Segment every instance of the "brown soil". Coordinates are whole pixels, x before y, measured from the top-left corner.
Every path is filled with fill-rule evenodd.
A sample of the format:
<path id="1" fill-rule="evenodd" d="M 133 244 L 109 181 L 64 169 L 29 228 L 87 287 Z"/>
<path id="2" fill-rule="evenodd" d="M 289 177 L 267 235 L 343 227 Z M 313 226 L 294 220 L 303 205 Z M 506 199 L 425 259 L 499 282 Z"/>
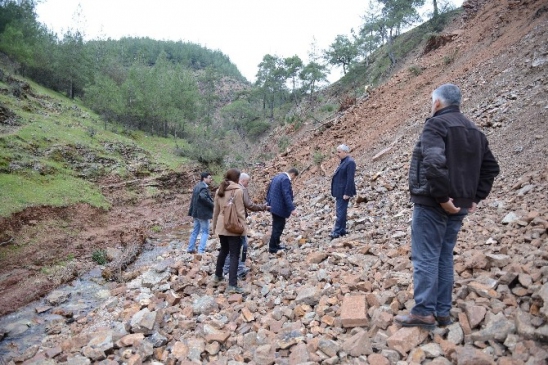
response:
<path id="1" fill-rule="evenodd" d="M 0 271 L 0 315 L 5 315 L 41 297 L 60 284 L 68 281 L 88 270 L 96 264 L 92 259 L 93 251 L 110 247 L 120 248 L 139 239 L 143 232 L 150 237 L 159 226 L 163 231 L 174 229 L 187 221 L 186 213 L 188 208 L 186 194 L 195 183 L 196 171 L 190 171 L 186 174 L 172 173 L 156 179 L 136 180 L 129 182 L 106 180 L 101 183 L 103 192 L 113 206 L 108 212 L 82 204 L 64 208 L 34 207 L 0 220 L 1 241 L 4 254 Z M 156 196 L 146 199 L 146 186 L 155 185 L 161 192 Z"/>

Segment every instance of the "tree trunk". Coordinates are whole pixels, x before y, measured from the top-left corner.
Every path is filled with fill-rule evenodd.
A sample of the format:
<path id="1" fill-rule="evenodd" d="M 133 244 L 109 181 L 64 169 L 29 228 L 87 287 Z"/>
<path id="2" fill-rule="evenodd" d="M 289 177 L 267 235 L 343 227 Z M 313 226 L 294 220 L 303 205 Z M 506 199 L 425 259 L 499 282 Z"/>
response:
<path id="1" fill-rule="evenodd" d="M 434 7 L 433 13 L 433 17 L 436 18 L 438 17 L 439 13 L 437 2 L 437 0 L 433 0 L 433 9 Z"/>

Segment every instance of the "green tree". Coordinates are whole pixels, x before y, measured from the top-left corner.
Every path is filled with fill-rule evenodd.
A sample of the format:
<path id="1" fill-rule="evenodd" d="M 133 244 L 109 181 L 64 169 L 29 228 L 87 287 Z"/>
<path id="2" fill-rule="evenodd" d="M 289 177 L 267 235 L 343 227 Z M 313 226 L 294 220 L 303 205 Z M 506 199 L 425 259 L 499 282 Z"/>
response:
<path id="1" fill-rule="evenodd" d="M 215 104 L 219 99 L 217 92 L 217 86 L 216 86 L 219 82 L 220 76 L 213 66 L 210 65 L 205 68 L 205 70 L 203 74 L 199 80 L 202 86 L 203 101 L 202 106 L 202 113 L 204 121 L 207 127 L 211 127 L 213 119 L 213 115 L 215 110 Z"/>
<path id="2" fill-rule="evenodd" d="M 257 123 L 254 123 L 259 120 L 259 115 L 253 106 L 246 100 L 242 98 L 235 101 L 223 107 L 220 112 L 221 116 L 229 128 L 235 131 L 243 139 L 247 137 L 254 137 L 258 134 L 265 130 L 257 130 Z"/>
<path id="3" fill-rule="evenodd" d="M 57 50 L 58 61 L 56 73 L 62 81 L 62 86 L 66 91 L 68 97 L 74 98 L 77 93 L 81 93 L 84 88 L 91 79 L 93 74 L 92 63 L 86 48 L 84 46 L 84 41 L 83 34 L 77 30 L 67 30 L 62 39 Z"/>
<path id="4" fill-rule="evenodd" d="M 330 45 L 328 49 L 324 51 L 324 58 L 326 62 L 332 65 L 337 66 L 341 66 L 343 69 L 343 74 L 346 75 L 347 70 L 349 66 L 353 63 L 358 55 L 357 45 L 345 35 L 337 35 L 335 41 Z"/>
<path id="5" fill-rule="evenodd" d="M 44 28 L 36 21 L 35 6 L 35 1 L 25 1 L 19 2 L 7 0 L 0 0 L 0 51 L 4 52 L 14 60 L 19 63 L 23 72 L 28 68 L 27 66 L 34 64 L 34 50 L 38 38 Z"/>
<path id="6" fill-rule="evenodd" d="M 384 25 L 388 31 L 388 55 L 392 64 L 396 64 L 397 60 L 393 51 L 393 40 L 401 31 L 404 26 L 408 26 L 420 20 L 420 16 L 415 8 L 424 5 L 424 0 L 378 0 L 383 6 L 382 13 L 383 15 Z"/>
<path id="7" fill-rule="evenodd" d="M 319 86 L 322 82 L 327 82 L 327 66 L 320 63 L 320 58 L 319 53 L 317 48 L 317 44 L 314 38 L 309 53 L 309 63 L 304 67 L 299 76 L 302 81 L 303 87 L 302 85 L 303 93 L 310 94 L 312 97 Z"/>
<path id="8" fill-rule="evenodd" d="M 378 9 L 378 4 L 370 1 L 368 10 L 362 18 L 364 21 L 356 37 L 355 43 L 357 44 L 358 50 L 367 65 L 369 64 L 370 55 L 379 47 L 383 40 L 383 23 L 381 19 L 380 9 Z"/>
<path id="9" fill-rule="evenodd" d="M 287 79 L 291 81 L 291 85 L 292 87 L 291 92 L 291 96 L 295 103 L 298 104 L 298 100 L 299 98 L 297 94 L 297 82 L 299 79 L 299 75 L 302 70 L 304 66 L 302 61 L 299 56 L 295 55 L 284 59 L 284 66 L 286 74 Z"/>
<path id="10" fill-rule="evenodd" d="M 283 97 L 286 91 L 285 83 L 287 79 L 287 73 L 285 69 L 283 60 L 280 57 L 267 54 L 259 65 L 259 69 L 257 75 L 256 86 L 260 89 L 263 96 L 263 110 L 269 110 L 269 116 L 272 120 L 274 117 L 274 109 L 277 104 L 277 101 L 283 101 Z"/>

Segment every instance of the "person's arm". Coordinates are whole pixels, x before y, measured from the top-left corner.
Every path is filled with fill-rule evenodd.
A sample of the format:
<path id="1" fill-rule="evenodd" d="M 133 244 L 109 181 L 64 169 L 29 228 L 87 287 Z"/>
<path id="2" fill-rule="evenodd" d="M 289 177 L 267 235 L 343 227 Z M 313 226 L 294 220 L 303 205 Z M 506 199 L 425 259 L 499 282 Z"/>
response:
<path id="1" fill-rule="evenodd" d="M 210 195 L 207 187 L 203 187 L 200 191 L 199 196 L 199 198 L 203 203 L 211 208 L 213 208 L 214 204 L 214 202 Z"/>
<path id="2" fill-rule="evenodd" d="M 212 234 L 215 235 L 217 222 L 220 211 L 219 198 L 217 194 L 215 194 L 214 207 L 212 221 Z"/>
<path id="3" fill-rule="evenodd" d="M 430 194 L 436 199 L 438 203 L 447 203 L 450 199 L 449 195 L 450 191 L 450 187 L 449 172 L 446 164 L 445 145 L 446 128 L 441 120 L 434 118 L 429 118 L 424 127 L 421 138 L 421 142 L 423 158 L 423 165 L 425 169 L 425 176 L 428 181 L 430 188 Z"/>
<path id="4" fill-rule="evenodd" d="M 350 160 L 347 167 L 346 172 L 346 183 L 345 190 L 343 198 L 346 196 L 346 200 L 353 196 L 354 195 L 355 185 L 354 178 L 355 174 L 356 166 L 355 162 L 352 160 Z"/>
<path id="5" fill-rule="evenodd" d="M 291 183 L 289 179 L 289 178 L 282 180 L 282 193 L 285 204 L 290 210 L 291 212 L 295 211 L 295 207 L 293 203 L 293 196 Z"/>
<path id="6" fill-rule="evenodd" d="M 243 189 L 236 189 L 234 192 L 234 204 L 236 205 L 239 222 L 246 226 L 246 218 Z"/>
<path id="7" fill-rule="evenodd" d="M 486 148 L 483 157 L 480 170 L 480 175 L 475 199 L 473 200 L 477 203 L 481 200 L 485 199 L 489 194 L 491 190 L 495 177 L 499 174 L 500 170 L 498 163 L 495 158 L 488 146 L 486 141 Z"/>
<path id="8" fill-rule="evenodd" d="M 254 212 L 258 211 L 262 211 L 266 210 L 267 206 L 266 204 L 256 204 L 252 202 L 249 196 L 248 190 L 246 188 L 242 188 L 243 194 L 243 199 L 245 208 L 249 209 L 250 211 L 254 211 Z"/>

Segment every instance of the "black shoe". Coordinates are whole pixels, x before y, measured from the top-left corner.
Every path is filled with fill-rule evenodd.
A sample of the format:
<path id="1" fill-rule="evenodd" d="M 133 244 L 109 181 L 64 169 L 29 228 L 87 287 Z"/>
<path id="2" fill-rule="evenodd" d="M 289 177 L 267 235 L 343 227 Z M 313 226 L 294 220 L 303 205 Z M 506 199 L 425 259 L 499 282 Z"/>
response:
<path id="1" fill-rule="evenodd" d="M 331 234 L 329 236 L 331 240 L 341 237 L 342 236 Z"/>

